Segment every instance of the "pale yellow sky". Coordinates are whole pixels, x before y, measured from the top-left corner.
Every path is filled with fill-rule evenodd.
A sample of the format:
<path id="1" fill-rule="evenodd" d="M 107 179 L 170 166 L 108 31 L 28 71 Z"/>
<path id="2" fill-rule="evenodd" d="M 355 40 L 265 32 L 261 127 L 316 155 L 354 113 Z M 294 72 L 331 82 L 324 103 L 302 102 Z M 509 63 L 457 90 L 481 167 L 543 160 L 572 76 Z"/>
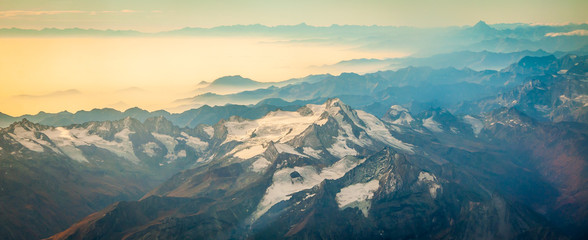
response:
<path id="1" fill-rule="evenodd" d="M 0 38 L 0 78 L 2 82 L 0 90 L 0 112 L 12 115 L 35 113 L 41 111 L 50 112 L 86 110 L 98 107 L 114 107 L 123 110 L 129 107 L 137 106 L 151 110 L 156 110 L 169 107 L 171 102 L 178 99 L 193 96 L 196 84 L 202 81 L 211 81 L 222 76 L 233 75 L 240 75 L 259 81 L 280 81 L 322 72 L 320 69 L 309 67 L 335 63 L 343 59 L 400 57 L 409 54 L 389 51 L 363 51 L 342 45 L 292 44 L 282 42 L 276 43 L 277 39 L 243 38 L 201 38 L 190 37 L 184 38 Z M 139 88 L 144 91 L 118 91 L 133 87 Z M 55 94 L 51 94 L 69 89 L 78 90 Z"/>

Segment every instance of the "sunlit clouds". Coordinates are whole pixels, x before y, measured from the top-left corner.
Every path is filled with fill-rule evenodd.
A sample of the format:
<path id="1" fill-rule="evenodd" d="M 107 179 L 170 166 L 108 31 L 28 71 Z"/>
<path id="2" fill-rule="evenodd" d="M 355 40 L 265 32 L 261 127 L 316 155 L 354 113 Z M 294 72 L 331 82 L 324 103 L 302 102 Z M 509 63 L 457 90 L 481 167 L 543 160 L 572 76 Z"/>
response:
<path id="1" fill-rule="evenodd" d="M 566 32 L 548 33 L 544 36 L 549 37 L 568 36 L 588 36 L 588 30 L 573 30 L 575 31 Z"/>

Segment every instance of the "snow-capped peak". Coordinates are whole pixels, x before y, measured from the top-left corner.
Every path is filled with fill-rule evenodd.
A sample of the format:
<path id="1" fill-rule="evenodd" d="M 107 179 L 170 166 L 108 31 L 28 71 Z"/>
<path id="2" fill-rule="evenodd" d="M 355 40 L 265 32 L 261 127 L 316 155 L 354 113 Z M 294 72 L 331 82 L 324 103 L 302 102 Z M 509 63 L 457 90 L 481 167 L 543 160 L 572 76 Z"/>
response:
<path id="1" fill-rule="evenodd" d="M 390 123 L 397 125 L 409 126 L 411 123 L 415 122 L 414 118 L 411 115 L 407 109 L 399 105 L 392 105 L 388 111 L 388 113 L 384 116 L 383 120 Z"/>
<path id="2" fill-rule="evenodd" d="M 262 118 L 256 120 L 234 119 L 224 122 L 224 126 L 227 130 L 227 134 L 223 144 L 235 141 L 242 142 L 228 154 L 241 159 L 248 159 L 263 153 L 270 142 L 278 144 L 289 144 L 292 148 L 303 147 L 311 148 L 317 146 L 311 146 L 295 144 L 291 141 L 297 138 L 304 137 L 300 135 L 313 125 L 322 128 L 330 129 L 328 135 L 334 138 L 334 142 L 324 146 L 332 156 L 341 158 L 347 155 L 355 155 L 359 154 L 352 146 L 368 147 L 372 146 L 374 140 L 378 142 L 411 152 L 411 146 L 400 141 L 393 137 L 390 132 L 382 122 L 374 116 L 362 111 L 355 111 L 338 99 L 329 99 L 325 104 L 319 105 L 308 104 L 297 111 L 272 111 Z M 334 126 L 323 126 L 329 121 L 333 121 Z M 309 156 L 297 151 L 295 155 Z M 295 149 L 287 152 L 294 153 Z"/>
<path id="3" fill-rule="evenodd" d="M 404 112 L 408 112 L 408 109 L 405 108 L 399 105 L 392 105 L 389 110 L 389 114 L 392 115 L 398 115 L 400 113 Z"/>

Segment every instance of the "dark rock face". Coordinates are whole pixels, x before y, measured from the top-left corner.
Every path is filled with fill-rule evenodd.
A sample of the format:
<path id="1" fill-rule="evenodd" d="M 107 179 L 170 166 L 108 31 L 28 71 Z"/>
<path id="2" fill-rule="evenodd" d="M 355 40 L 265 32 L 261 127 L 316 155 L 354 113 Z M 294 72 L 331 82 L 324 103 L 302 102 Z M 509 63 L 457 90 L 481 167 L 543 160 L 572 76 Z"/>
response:
<path id="1" fill-rule="evenodd" d="M 299 173 L 295 171 L 294 170 L 291 174 L 290 172 L 290 177 L 293 178 L 297 178 L 301 177 L 300 173 Z"/>

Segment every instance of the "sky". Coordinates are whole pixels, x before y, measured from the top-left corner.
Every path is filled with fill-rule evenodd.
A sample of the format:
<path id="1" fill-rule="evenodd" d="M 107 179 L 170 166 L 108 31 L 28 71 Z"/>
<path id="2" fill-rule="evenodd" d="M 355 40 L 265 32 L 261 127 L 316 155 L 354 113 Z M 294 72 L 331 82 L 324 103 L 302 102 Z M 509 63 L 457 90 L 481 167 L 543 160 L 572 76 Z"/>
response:
<path id="1" fill-rule="evenodd" d="M 336 63 L 342 59 L 402 57 L 405 53 L 389 51 L 367 51 L 354 49 L 344 45 L 328 45 L 278 43 L 275 39 L 259 38 L 176 38 L 172 37 L 90 38 L 51 38 L 0 38 L 0 104 L 0 112 L 14 116 L 36 113 L 40 111 L 51 112 L 86 110 L 107 107 L 123 110 L 136 106 L 152 111 L 161 109 L 174 110 L 169 108 L 175 100 L 194 96 L 198 85 L 202 81 L 210 82 L 223 76 L 240 75 L 264 82 L 276 82 L 323 72 L 310 67 Z"/>
<path id="2" fill-rule="evenodd" d="M 166 0 L 51 0 L 0 0 L 0 28 L 12 27 L 37 29 L 46 27 L 69 28 L 74 27 L 104 29 L 130 29 L 151 32 L 175 29 L 186 27 L 212 27 L 222 25 L 251 24 L 278 25 L 292 25 L 302 23 L 321 26 L 336 24 L 409 26 L 428 27 L 470 25 L 480 20 L 484 20 L 489 23 L 533 23 L 556 24 L 574 22 L 579 23 L 588 22 L 588 1 L 582 0 L 436 0 L 324 0 L 320 1 L 312 0 L 246 0 Z"/>
<path id="3" fill-rule="evenodd" d="M 136 106 L 151 110 L 166 109 L 174 100 L 193 96 L 195 87 L 201 81 L 210 81 L 226 75 L 240 75 L 259 81 L 279 81 L 320 73 L 315 66 L 334 64 L 343 60 L 362 58 L 387 58 L 407 56 L 410 52 L 396 51 L 371 51 L 341 44 L 276 44 L 280 39 L 242 38 L 170 38 L 166 37 L 104 38 L 39 37 L 31 38 L 0 37 L 0 112 L 16 116 L 44 111 L 49 112 L 88 110 L 95 108 L 111 107 L 121 110 Z M 492 1 L 470 0 L 349 0 L 299 0 L 295 1 L 273 0 L 201 0 L 197 1 L 181 0 L 0 0 L 0 28 L 22 28 L 31 29 L 54 28 L 83 28 L 129 30 L 156 32 L 191 27 L 212 27 L 224 25 L 264 24 L 269 26 L 305 24 L 319 26 L 329 26 L 333 24 L 433 27 L 446 26 L 470 26 L 482 19 L 488 23 L 528 23 L 549 24 L 588 23 L 588 0 L 496 0 Z"/>

